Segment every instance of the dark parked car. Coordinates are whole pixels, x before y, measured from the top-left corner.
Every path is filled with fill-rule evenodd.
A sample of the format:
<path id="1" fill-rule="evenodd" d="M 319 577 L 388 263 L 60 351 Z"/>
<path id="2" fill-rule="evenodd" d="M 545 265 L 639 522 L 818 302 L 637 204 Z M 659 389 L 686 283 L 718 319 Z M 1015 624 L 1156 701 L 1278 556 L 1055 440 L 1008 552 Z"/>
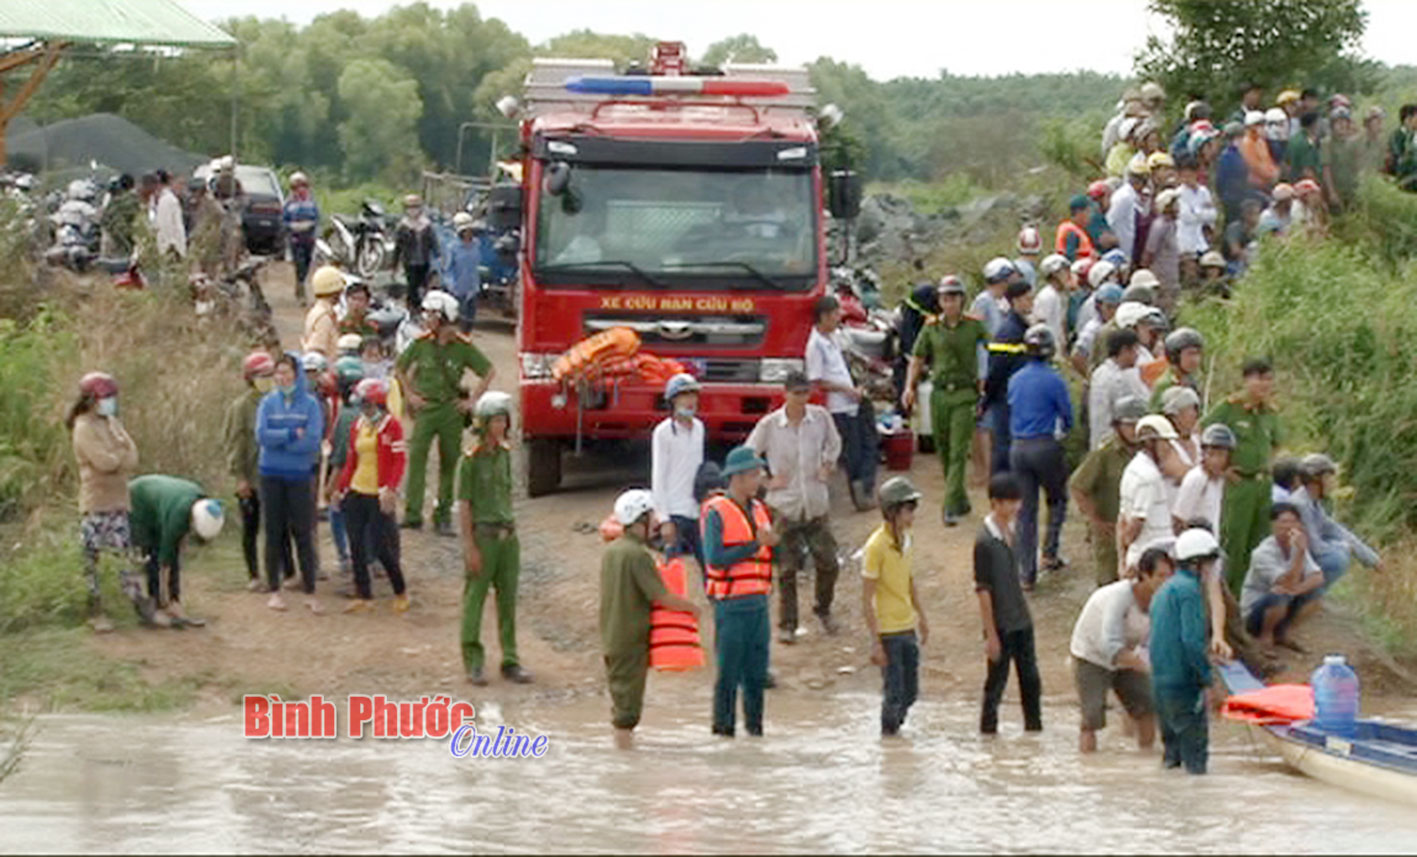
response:
<path id="1" fill-rule="evenodd" d="M 236 177 L 246 198 L 243 214 L 243 222 L 246 245 L 249 253 L 265 255 L 279 255 L 284 253 L 285 231 L 282 217 L 284 201 L 283 191 L 278 176 L 269 168 L 243 164 L 236 164 Z M 210 184 L 213 174 L 209 164 L 195 169 L 194 177 Z"/>

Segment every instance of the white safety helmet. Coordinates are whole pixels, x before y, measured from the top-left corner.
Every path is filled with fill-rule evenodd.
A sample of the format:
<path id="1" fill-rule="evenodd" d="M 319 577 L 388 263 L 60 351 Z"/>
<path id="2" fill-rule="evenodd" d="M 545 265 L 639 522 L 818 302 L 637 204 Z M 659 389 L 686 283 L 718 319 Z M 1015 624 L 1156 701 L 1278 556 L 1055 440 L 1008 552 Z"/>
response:
<path id="1" fill-rule="evenodd" d="M 995 283 L 1003 281 L 1016 273 L 1016 268 L 1009 260 L 1003 257 L 996 257 L 987 262 L 983 269 L 984 280 L 989 283 Z"/>
<path id="2" fill-rule="evenodd" d="M 474 415 L 480 422 L 484 422 L 494 416 L 503 415 L 510 419 L 512 411 L 512 400 L 509 394 L 499 391 L 486 391 L 478 400 L 474 409 Z"/>
<path id="3" fill-rule="evenodd" d="M 1037 253 L 1041 252 L 1043 244 L 1041 236 L 1038 229 L 1032 226 L 1025 226 L 1018 232 L 1016 244 L 1018 253 Z"/>
<path id="4" fill-rule="evenodd" d="M 342 352 L 359 352 L 363 343 L 362 337 L 356 333 L 348 333 L 340 336 L 337 341 L 337 349 Z"/>
<path id="5" fill-rule="evenodd" d="M 295 171 L 290 175 L 288 180 L 289 186 L 293 188 L 299 185 L 304 185 L 308 187 L 309 183 L 308 175 L 301 171 Z"/>
<path id="6" fill-rule="evenodd" d="M 1099 288 L 1116 274 L 1116 266 L 1105 260 L 1100 260 L 1093 264 L 1088 273 L 1088 282 L 1091 287 L 1095 289 Z"/>
<path id="7" fill-rule="evenodd" d="M 1039 266 L 1039 272 L 1045 278 L 1051 276 L 1059 271 L 1069 268 L 1069 262 L 1066 256 L 1054 253 L 1047 256 L 1042 259 Z"/>
<path id="8" fill-rule="evenodd" d="M 203 541 L 210 541 L 218 536 L 223 526 L 224 520 L 224 514 L 221 501 L 211 498 L 202 498 L 193 503 L 191 510 L 191 530 Z"/>
<path id="9" fill-rule="evenodd" d="M 637 522 L 646 514 L 652 512 L 654 506 L 653 497 L 650 491 L 643 489 L 631 489 L 620 494 L 614 502 L 614 517 L 623 526 L 629 526 Z"/>
<path id="10" fill-rule="evenodd" d="M 321 372 L 325 371 L 328 365 L 327 359 L 321 352 L 315 351 L 309 351 L 303 355 L 301 361 L 303 370 L 307 372 Z"/>
<path id="11" fill-rule="evenodd" d="M 458 321 L 459 311 L 457 300 L 452 295 L 440 290 L 431 290 L 423 298 L 421 308 L 427 312 L 438 312 L 443 316 L 444 320 L 450 323 Z"/>
<path id="12" fill-rule="evenodd" d="M 454 230 L 460 232 L 465 229 L 474 227 L 475 223 L 474 219 L 468 212 L 460 211 L 453 216 L 452 223 Z"/>
<path id="13" fill-rule="evenodd" d="M 1176 440 L 1179 436 L 1170 420 L 1163 416 L 1156 414 L 1150 414 L 1138 421 L 1136 427 L 1136 436 L 1139 441 L 1151 439 L 1170 440 Z"/>
<path id="14" fill-rule="evenodd" d="M 1205 529 L 1193 528 L 1183 532 L 1176 540 L 1175 555 L 1178 561 L 1185 562 L 1191 560 L 1212 558 L 1219 557 L 1221 548 L 1214 535 Z"/>
<path id="15" fill-rule="evenodd" d="M 1118 328 L 1133 328 L 1146 317 L 1150 310 L 1148 305 L 1135 301 L 1125 301 L 1120 304 L 1114 318 Z"/>

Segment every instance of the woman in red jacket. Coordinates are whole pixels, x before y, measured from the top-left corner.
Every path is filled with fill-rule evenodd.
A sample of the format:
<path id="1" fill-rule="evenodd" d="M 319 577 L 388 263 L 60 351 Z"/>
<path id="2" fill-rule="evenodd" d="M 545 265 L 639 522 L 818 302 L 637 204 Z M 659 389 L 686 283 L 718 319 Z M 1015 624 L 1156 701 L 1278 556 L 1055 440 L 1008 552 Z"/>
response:
<path id="1" fill-rule="evenodd" d="M 399 535 L 394 516 L 399 486 L 406 466 L 406 452 L 402 426 L 387 411 L 387 383 L 381 379 L 365 379 L 355 387 L 355 397 L 363 413 L 351 426 L 346 459 L 338 479 L 335 498 L 342 506 L 348 532 L 357 596 L 344 612 L 367 612 L 373 608 L 367 546 L 372 544 L 374 553 L 383 565 L 395 592 L 394 611 L 401 614 L 409 609 L 409 600 L 399 562 Z"/>

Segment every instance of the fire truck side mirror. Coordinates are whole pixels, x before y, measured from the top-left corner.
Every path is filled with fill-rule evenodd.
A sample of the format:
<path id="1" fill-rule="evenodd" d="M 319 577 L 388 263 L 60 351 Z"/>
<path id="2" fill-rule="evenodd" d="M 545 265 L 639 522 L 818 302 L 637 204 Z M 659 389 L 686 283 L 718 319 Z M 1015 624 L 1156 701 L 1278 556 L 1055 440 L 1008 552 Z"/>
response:
<path id="1" fill-rule="evenodd" d="M 828 209 L 833 219 L 840 220 L 848 220 L 856 218 L 860 214 L 861 200 L 861 188 L 859 176 L 851 170 L 833 170 L 828 177 Z"/>
<path id="2" fill-rule="evenodd" d="M 552 196 L 559 196 L 566 192 L 570 184 L 571 176 L 571 170 L 570 165 L 564 162 L 558 161 L 547 164 L 544 182 L 546 193 Z"/>

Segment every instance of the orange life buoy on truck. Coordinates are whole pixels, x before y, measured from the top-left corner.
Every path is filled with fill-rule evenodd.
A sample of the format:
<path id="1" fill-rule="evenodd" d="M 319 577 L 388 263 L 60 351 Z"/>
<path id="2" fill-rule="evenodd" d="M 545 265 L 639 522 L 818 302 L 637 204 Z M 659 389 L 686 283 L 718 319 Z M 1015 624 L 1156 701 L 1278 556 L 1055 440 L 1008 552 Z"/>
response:
<path id="1" fill-rule="evenodd" d="M 634 330 L 624 327 L 616 327 L 601 332 L 575 343 L 553 363 L 553 377 L 558 381 L 583 373 L 592 366 L 613 357 L 631 357 L 638 351 L 640 344 L 639 336 Z"/>
<path id="2" fill-rule="evenodd" d="M 660 671 L 685 671 L 704 667 L 705 657 L 700 640 L 696 618 L 691 613 L 671 611 L 657 605 L 652 609 L 649 647 L 649 662 L 651 667 Z M 657 564 L 665 589 L 680 597 L 686 597 L 687 585 L 686 565 L 683 557 L 676 557 Z"/>

